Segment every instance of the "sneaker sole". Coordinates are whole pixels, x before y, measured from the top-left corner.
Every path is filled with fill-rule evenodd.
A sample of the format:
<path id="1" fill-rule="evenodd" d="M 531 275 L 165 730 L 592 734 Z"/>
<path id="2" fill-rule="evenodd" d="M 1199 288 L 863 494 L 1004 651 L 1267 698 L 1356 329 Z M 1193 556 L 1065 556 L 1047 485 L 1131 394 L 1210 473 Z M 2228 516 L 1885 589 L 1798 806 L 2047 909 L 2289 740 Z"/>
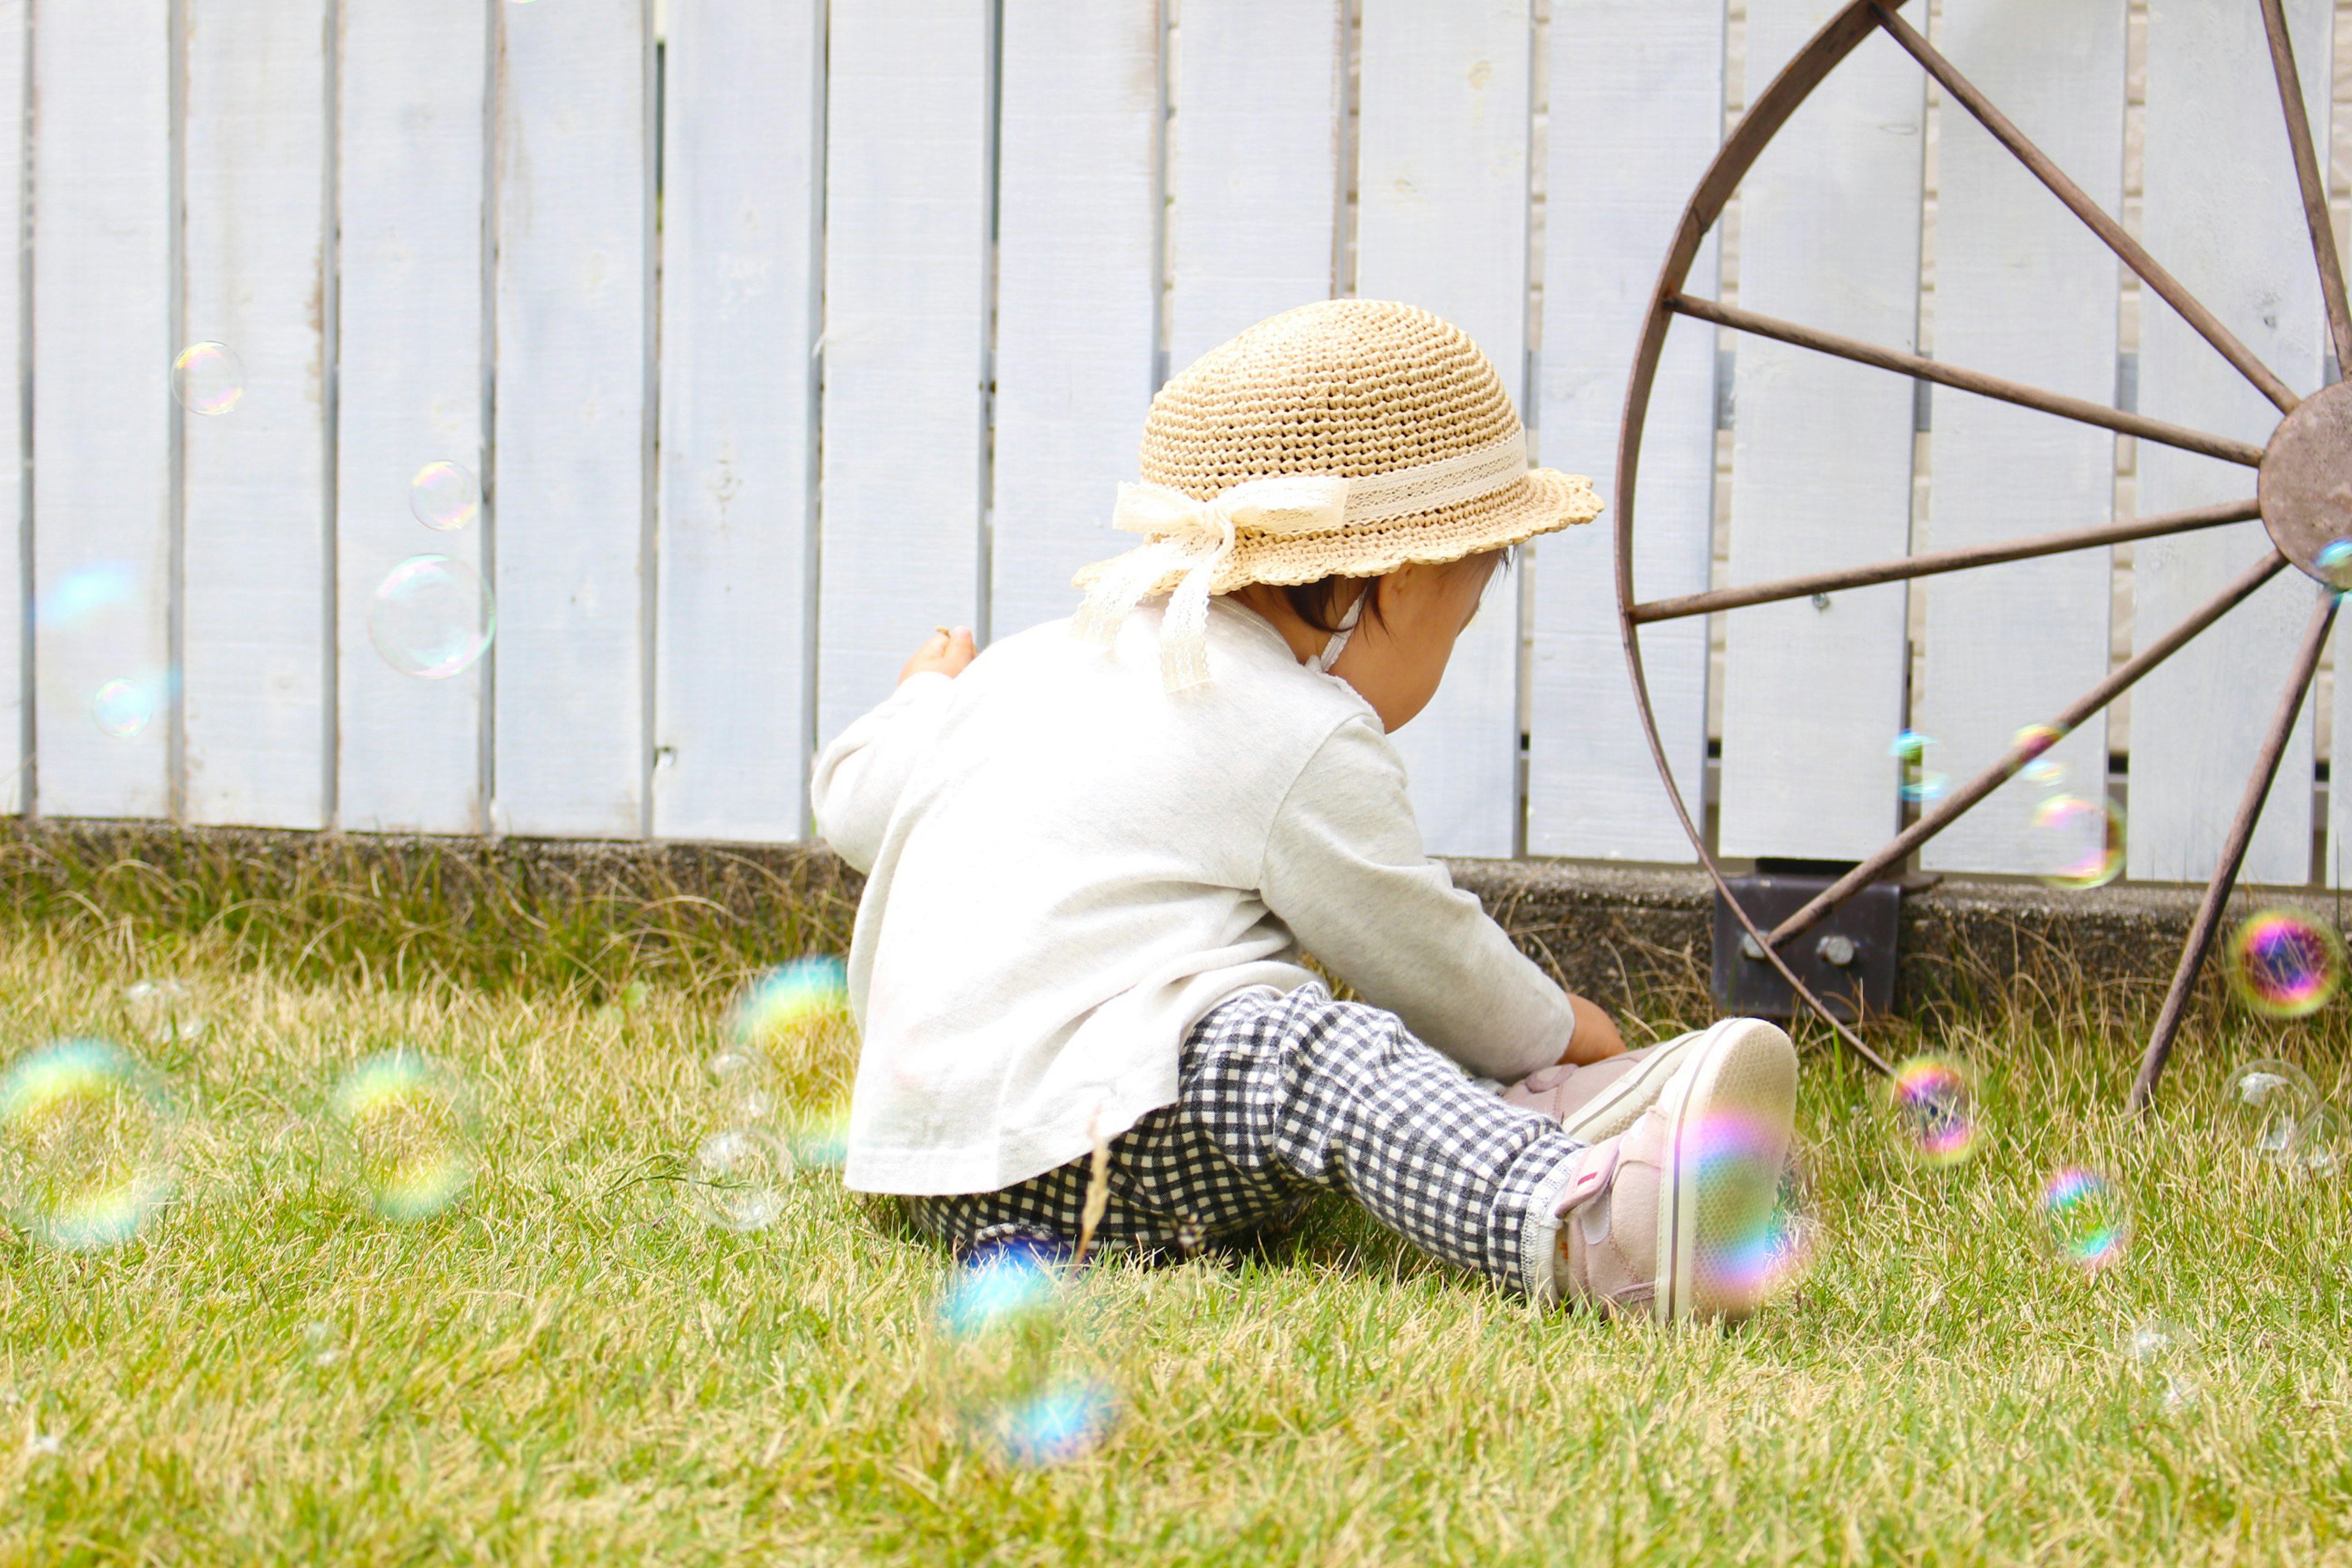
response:
<path id="1" fill-rule="evenodd" d="M 1626 1131 L 1660 1098 L 1676 1072 L 1724 1028 L 1751 1020 L 1730 1019 L 1654 1047 L 1639 1068 L 1561 1121 L 1562 1131 L 1588 1143 L 1597 1143 Z"/>
<path id="2" fill-rule="evenodd" d="M 1657 1101 L 1669 1122 L 1668 1169 L 1661 1174 L 1654 1318 L 1664 1323 L 1685 1318 L 1744 1319 L 1760 1305 L 1771 1240 L 1770 1217 L 1790 1136 L 1797 1082 L 1797 1058 L 1785 1033 L 1760 1019 L 1733 1019 L 1709 1030 Z"/>

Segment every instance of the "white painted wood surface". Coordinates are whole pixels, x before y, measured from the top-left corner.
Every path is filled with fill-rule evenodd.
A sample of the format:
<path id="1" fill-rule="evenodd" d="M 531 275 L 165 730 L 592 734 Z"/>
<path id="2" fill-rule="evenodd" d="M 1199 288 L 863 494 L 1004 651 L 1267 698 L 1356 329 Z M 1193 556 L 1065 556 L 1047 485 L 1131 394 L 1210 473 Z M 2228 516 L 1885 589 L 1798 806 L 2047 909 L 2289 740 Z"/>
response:
<path id="1" fill-rule="evenodd" d="M 2098 403 L 2112 399 L 2117 361 L 2117 266 L 2112 253 L 1960 108 L 1948 105 L 1941 118 L 1934 351 L 1938 359 Z M 1936 739 L 1925 765 L 1959 783 L 1996 760 L 2021 726 L 2043 721 L 2101 679 L 2109 663 L 2110 552 L 2098 550 L 1927 579 L 1925 678 L 1914 704 L 1914 727 Z M 1940 47 L 2107 212 L 2121 210 L 2126 17 L 2111 0 L 1946 0 Z M 1952 549 L 2111 520 L 2116 438 L 2108 432 L 1940 388 L 1932 408 L 1929 547 Z M 1922 865 L 1936 870 L 2018 872 L 2050 868 L 2069 846 L 2038 847 L 2033 812 L 2054 791 L 2095 799 L 2105 790 L 2106 723 L 2099 715 L 2049 753 L 2066 776 L 2049 787 L 2017 777 L 1924 848 Z"/>
<path id="2" fill-rule="evenodd" d="M 1529 196 L 1527 163 L 1532 33 L 1528 0 L 1363 0 L 1357 294 L 1403 300 L 1432 310 L 1466 331 L 1492 361 L 1517 404 L 1525 406 Z M 1426 709 L 1392 738 L 1407 769 L 1416 816 L 1432 854 L 1507 858 L 1516 851 L 1518 745 L 1519 582 L 1497 571 L 1479 614 L 1455 645 L 1442 686 Z"/>
<path id="3" fill-rule="evenodd" d="M 1339 0 L 1185 0 L 1176 33 L 1169 157 L 1171 268 L 1168 333 L 1171 373 L 1265 316 L 1336 293 L 1342 179 L 1340 165 L 1344 16 Z"/>
<path id="4" fill-rule="evenodd" d="M 496 584 L 499 622 L 494 680 L 494 824 L 502 831 L 536 836 L 635 837 L 645 832 L 645 789 L 652 760 L 647 722 L 651 472 L 650 0 L 562 0 L 558 4 L 504 6 L 497 222 Z"/>
<path id="5" fill-rule="evenodd" d="M 819 0 L 783 0 L 751 7 L 728 0 L 672 0 L 667 38 L 659 544 L 653 829 L 656 837 L 750 840 L 797 839 L 805 830 L 814 583 L 815 341 L 821 296 L 817 230 L 824 10 Z"/>
<path id="6" fill-rule="evenodd" d="M 1804 599 L 1732 612 L 1727 633 L 1720 845 L 1727 855 L 1858 860 L 1885 842 L 1895 826 L 1895 764 L 1886 752 L 1901 723 L 1905 586 L 1893 584 L 1836 594 L 1823 609 Z M 1916 331 L 1924 79 L 1919 68 L 1884 36 L 1872 36 L 1831 76 L 1776 137 L 1742 186 L 1740 304 L 1751 310 L 1907 351 Z M 1914 388 L 1905 378 L 1750 336 L 1738 340 L 1729 561 L 1731 582 L 1756 581 L 1902 554 L 1909 539 Z M 1838 7 L 1825 0 L 1758 0 L 1749 9 L 1748 77 L 1759 89 Z"/>
<path id="7" fill-rule="evenodd" d="M 1550 29 L 1546 266 L 1537 451 L 1544 465 L 1590 476 L 1611 510 L 1592 523 L 1544 538 L 1536 548 L 1528 834 L 1530 853 L 1647 861 L 1687 862 L 1695 857 L 1658 780 L 1640 725 L 1621 646 L 1613 579 L 1615 454 L 1626 383 L 1657 273 L 1689 194 L 1717 147 L 1724 63 L 1723 7 L 1714 0 L 1592 0 L 1554 10 Z M 1683 321 L 1671 332 L 1649 405 L 1641 472 L 1636 589 L 1645 598 L 1697 591 L 1707 585 L 1714 512 L 1716 331 Z M 1697 812 L 1706 758 L 1706 622 L 1696 619 L 1650 626 L 1643 641 L 1651 699 L 1677 781 Z M 1688 287 L 1711 295 L 1717 286 L 1718 251 L 1711 239 L 1694 266 Z"/>
<path id="8" fill-rule="evenodd" d="M 194 821 L 310 829 L 324 826 L 329 773 L 327 308 L 330 293 L 327 0 L 184 0 L 187 34 L 184 247 L 185 336 L 231 345 L 245 365 L 246 394 L 226 416 L 184 418 L 183 589 L 185 813 Z"/>
<path id="9" fill-rule="evenodd" d="M 167 0 L 84 0 L 42 7 L 33 36 L 35 230 L 35 597 L 45 614 L 36 636 L 37 804 L 46 816 L 156 817 L 173 814 L 169 610 L 172 584 L 172 342 L 171 35 Z M 120 738 L 98 729 L 91 702 L 103 686 L 121 679 L 139 686 L 153 711 L 136 734 Z"/>
<path id="10" fill-rule="evenodd" d="M 0 255 L 0 466 L 17 481 L 0 491 L 0 816 L 26 811 L 30 795 L 26 740 L 27 662 L 25 658 L 26 576 L 23 546 L 29 538 L 24 480 L 29 470 L 24 427 L 27 342 L 24 329 L 25 289 L 28 280 L 24 248 L 18 245 Z M 0 169 L 23 170 L 26 157 L 25 99 L 29 14 L 26 0 L 0 0 Z M 21 236 L 26 215 L 23 181 L 0 183 L 0 226 Z"/>
<path id="11" fill-rule="evenodd" d="M 1000 132 L 991 632 L 998 637 L 1072 613 L 1077 601 L 1072 573 L 1138 542 L 1108 527 L 1118 481 L 1136 477 L 1139 433 L 1152 392 L 1160 285 L 1160 19 L 1154 0 L 1005 0 Z"/>
<path id="12" fill-rule="evenodd" d="M 456 462 L 487 480 L 488 430 L 484 233 L 487 47 L 496 0 L 351 0 L 342 5 L 338 95 L 340 247 L 336 500 L 337 821 L 348 829 L 464 833 L 488 830 L 484 771 L 488 660 L 445 679 L 423 680 L 397 671 L 374 650 L 368 629 L 374 591 L 395 564 L 415 554 L 440 553 L 480 569 L 492 508 L 461 531 L 429 531 L 412 515 L 409 489 L 415 471 L 434 461 Z"/>
<path id="13" fill-rule="evenodd" d="M 982 600 L 981 510 L 984 456 L 991 150 L 990 8 L 960 0 L 874 0 L 834 12 L 829 43 L 822 566 L 818 736 L 820 744 L 888 694 L 905 660 L 937 626 L 978 622 Z"/>
<path id="14" fill-rule="evenodd" d="M 2148 26 L 2144 243 L 2291 387 L 2308 393 L 2318 383 L 2327 334 L 2258 6 L 2153 0 Z M 2143 880 L 2200 880 L 2210 876 L 2317 592 L 2306 577 L 2290 571 L 2145 679 L 2133 695 L 2128 875 Z M 2274 429 L 2280 413 L 2160 302 L 2143 305 L 2139 407 L 2150 416 L 2260 443 Z M 2267 546 L 2259 524 L 2248 523 L 2139 544 L 2135 563 L 2137 639 L 2144 645 L 2258 557 Z M 2311 710 L 2306 702 L 2244 866 L 2245 882 L 2303 884 L 2311 875 Z M 2250 496 L 2252 469 L 2140 442 L 2139 508 L 2150 512 Z M 2328 61 L 2331 12 L 2325 0 L 2288 0 L 2287 14 L 2300 60 Z M 2327 146 L 2327 69 L 2306 65 L 2302 76 L 2318 146 Z"/>

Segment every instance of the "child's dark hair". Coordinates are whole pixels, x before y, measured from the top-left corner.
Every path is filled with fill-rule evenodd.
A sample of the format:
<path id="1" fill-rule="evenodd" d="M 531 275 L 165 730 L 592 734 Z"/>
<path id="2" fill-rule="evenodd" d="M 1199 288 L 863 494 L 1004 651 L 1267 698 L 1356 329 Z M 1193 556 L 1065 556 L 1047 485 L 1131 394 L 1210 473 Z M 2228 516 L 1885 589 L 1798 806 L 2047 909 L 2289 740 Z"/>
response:
<path id="1" fill-rule="evenodd" d="M 1312 583 L 1280 585 L 1280 590 L 1294 613 L 1307 626 L 1327 635 L 1335 635 L 1353 596 L 1347 591 L 1360 584 L 1366 595 L 1364 612 L 1374 623 L 1385 626 L 1380 604 L 1382 577 L 1360 578 L 1334 575 Z M 1504 549 L 1496 574 L 1507 574 L 1517 559 L 1517 546 Z"/>

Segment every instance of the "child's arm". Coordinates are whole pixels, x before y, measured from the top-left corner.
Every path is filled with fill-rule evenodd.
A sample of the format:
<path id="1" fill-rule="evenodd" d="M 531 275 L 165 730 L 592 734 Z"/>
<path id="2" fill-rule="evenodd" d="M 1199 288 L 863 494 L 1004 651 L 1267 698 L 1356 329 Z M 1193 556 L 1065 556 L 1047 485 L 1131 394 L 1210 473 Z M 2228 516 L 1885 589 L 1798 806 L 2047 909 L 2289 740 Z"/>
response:
<path id="1" fill-rule="evenodd" d="M 1401 761 L 1370 715 L 1341 724 L 1295 781 L 1272 826 L 1260 886 L 1268 908 L 1287 924 L 1304 949 L 1351 984 L 1366 1000 L 1397 1013 L 1417 1036 L 1475 1072 L 1508 1081 L 1563 1060 L 1598 1059 L 1622 1047 L 1611 1026 L 1603 1040 L 1567 994 L 1514 946 L 1507 936 L 1423 848 Z M 1583 1006 L 1606 1027 L 1607 1016 L 1587 1002 Z"/>
<path id="2" fill-rule="evenodd" d="M 812 805 L 818 833 L 844 859 L 861 872 L 870 871 L 899 795 L 942 714 L 950 683 L 976 656 L 970 628 L 940 629 L 905 666 L 893 696 L 849 725 L 820 755 L 812 781 Z"/>

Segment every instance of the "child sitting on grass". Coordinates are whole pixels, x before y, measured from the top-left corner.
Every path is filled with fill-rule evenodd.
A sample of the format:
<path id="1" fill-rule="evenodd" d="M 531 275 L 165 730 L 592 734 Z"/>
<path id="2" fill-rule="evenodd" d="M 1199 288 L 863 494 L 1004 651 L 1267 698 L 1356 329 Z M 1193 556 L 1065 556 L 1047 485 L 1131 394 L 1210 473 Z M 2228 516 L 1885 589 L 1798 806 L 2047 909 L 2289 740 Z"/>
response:
<path id="1" fill-rule="evenodd" d="M 1534 1297 L 1672 1320 L 1753 1310 L 1755 1260 L 1790 1131 L 1796 1058 L 1780 1030 L 1743 1018 L 1633 1053 L 1601 1009 L 1559 988 L 1423 851 L 1391 733 L 1423 710 L 1508 547 L 1600 512 L 1586 480 L 1528 466 L 1522 427 L 1495 369 L 1459 329 L 1402 304 L 1344 300 L 1286 311 L 1203 356 L 1154 397 L 1141 445 L 1142 485 L 1122 485 L 1114 522 L 1148 542 L 1079 575 L 1087 595 L 1076 616 L 1008 637 L 977 658 L 967 628 L 935 636 L 908 664 L 897 691 L 824 749 L 813 784 L 822 835 L 867 877 L 847 972 L 862 1037 L 845 1178 L 853 1189 L 903 1195 L 917 1224 L 961 1250 L 1015 1237 L 1180 1253 L 1251 1230 L 1333 1187 L 1424 1250 Z M 1091 1228 L 1084 1213 L 1096 1142 L 1107 1140 L 1108 1208 Z M 1338 1002 L 1298 962 L 1305 951 L 1367 999 Z"/>

